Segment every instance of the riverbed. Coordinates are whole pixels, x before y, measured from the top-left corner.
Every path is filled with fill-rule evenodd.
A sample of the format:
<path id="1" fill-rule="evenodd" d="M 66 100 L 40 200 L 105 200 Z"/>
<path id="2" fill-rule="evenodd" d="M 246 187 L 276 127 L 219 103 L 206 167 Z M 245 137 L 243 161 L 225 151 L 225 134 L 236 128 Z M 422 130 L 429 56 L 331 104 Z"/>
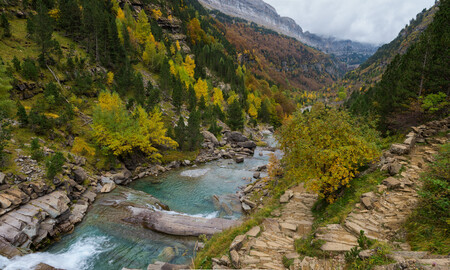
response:
<path id="1" fill-rule="evenodd" d="M 229 219 L 238 219 L 243 215 L 237 193 L 238 189 L 255 180 L 252 178 L 255 168 L 268 163 L 270 152 L 258 147 L 255 151 L 254 157 L 246 158 L 244 162 L 238 164 L 231 160 L 219 160 L 196 166 L 183 168 L 167 172 L 157 177 L 150 177 L 137 180 L 126 187 L 118 187 L 112 193 L 100 194 L 81 224 L 76 227 L 73 233 L 65 236 L 59 241 L 50 246 L 45 252 L 38 252 L 9 260 L 0 256 L 0 268 L 7 270 L 24 269 L 30 269 L 42 262 L 55 267 L 69 270 L 76 269 L 121 269 L 125 267 L 129 268 L 146 269 L 147 265 L 157 260 L 178 264 L 189 264 L 194 255 L 197 238 L 172 236 L 156 232 L 124 221 L 129 213 L 129 207 L 134 205 L 151 208 L 173 214 L 180 214 L 198 217 L 212 218 L 219 217 Z M 169 211 L 155 207 L 154 197 L 169 207 Z M 222 203 L 227 205 L 231 211 L 225 211 L 217 205 L 217 199 Z M 268 143 L 273 146 L 273 139 L 269 136 Z"/>

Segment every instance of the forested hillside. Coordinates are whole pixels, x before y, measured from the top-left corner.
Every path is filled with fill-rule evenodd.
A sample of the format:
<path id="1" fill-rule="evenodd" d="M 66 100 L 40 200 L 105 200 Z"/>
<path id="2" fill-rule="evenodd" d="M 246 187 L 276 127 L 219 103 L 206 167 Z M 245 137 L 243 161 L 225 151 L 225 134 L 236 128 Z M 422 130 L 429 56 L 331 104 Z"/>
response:
<path id="1" fill-rule="evenodd" d="M 417 42 L 411 44 L 406 53 L 396 55 L 386 69 L 380 81 L 372 87 L 353 92 L 347 104 L 353 113 L 378 118 L 380 122 L 380 127 L 384 130 L 402 130 L 411 126 L 448 115 L 450 87 L 450 26 L 448 22 L 450 18 L 450 1 L 440 1 L 437 11 L 432 22 L 424 32 L 417 38 Z"/>
<path id="2" fill-rule="evenodd" d="M 1 75 L 2 147 L 10 150 L 2 151 L 2 166 L 9 167 L 14 156 L 11 150 L 21 144 L 30 142 L 32 137 L 38 136 L 64 149 L 88 156 L 97 162 L 98 168 L 107 167 L 117 158 L 124 160 L 136 155 L 153 161 L 161 159 L 161 152 L 170 149 L 193 151 L 198 149 L 203 139 L 199 131 L 205 128 L 218 136 L 226 123 L 232 130 L 241 130 L 246 126 L 255 126 L 258 122 L 279 125 L 284 117 L 294 110 L 293 102 L 274 84 L 255 78 L 253 72 L 240 62 L 234 46 L 228 42 L 214 21 L 197 1 L 170 1 L 148 0 L 136 1 L 54 0 L 2 1 L 0 54 L 1 60 Z M 15 139 L 8 143 L 10 137 Z"/>
<path id="3" fill-rule="evenodd" d="M 220 22 L 219 27 L 222 30 L 229 41 L 236 46 L 240 55 L 239 61 L 250 69 L 256 74 L 269 81 L 273 81 L 294 93 L 298 95 L 305 94 L 320 90 L 326 85 L 331 84 L 341 78 L 346 71 L 346 66 L 337 60 L 292 38 L 277 33 L 241 19 L 230 17 L 217 11 L 211 11 Z"/>

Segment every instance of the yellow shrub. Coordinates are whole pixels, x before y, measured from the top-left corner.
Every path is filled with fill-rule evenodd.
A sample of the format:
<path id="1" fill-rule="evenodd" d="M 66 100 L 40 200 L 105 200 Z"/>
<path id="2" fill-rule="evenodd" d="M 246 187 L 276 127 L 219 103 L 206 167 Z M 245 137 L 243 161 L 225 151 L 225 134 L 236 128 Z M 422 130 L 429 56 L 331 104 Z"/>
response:
<path id="1" fill-rule="evenodd" d="M 77 137 L 76 137 L 72 148 L 72 152 L 78 154 L 78 155 L 82 155 L 87 157 L 94 156 L 95 154 L 95 149 L 88 144 L 83 138 Z"/>
<path id="2" fill-rule="evenodd" d="M 377 157 L 379 153 L 376 143 L 378 139 L 378 133 L 353 119 L 347 112 L 338 110 L 334 108 L 328 109 L 322 104 L 316 104 L 308 114 L 303 114 L 298 110 L 292 118 L 287 119 L 281 129 L 279 140 L 281 147 L 285 154 L 283 158 L 288 176 L 306 183 L 306 187 L 324 197 L 330 203 L 334 201 L 339 189 L 348 185 L 361 167 Z"/>

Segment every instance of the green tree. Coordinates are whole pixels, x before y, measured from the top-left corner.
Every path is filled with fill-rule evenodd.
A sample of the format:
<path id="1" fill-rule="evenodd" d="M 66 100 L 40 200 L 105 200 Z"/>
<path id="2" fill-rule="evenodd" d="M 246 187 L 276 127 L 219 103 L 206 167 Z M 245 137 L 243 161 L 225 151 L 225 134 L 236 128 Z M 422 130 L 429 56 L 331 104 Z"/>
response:
<path id="1" fill-rule="evenodd" d="M 56 47 L 57 43 L 56 41 L 52 39 L 53 29 L 53 19 L 49 16 L 48 12 L 48 8 L 39 0 L 37 5 L 37 15 L 31 16 L 28 20 L 29 26 L 27 25 L 28 34 L 33 37 L 33 38 L 40 47 L 40 54 L 39 58 L 41 64 L 45 64 L 51 50 Z"/>
<path id="2" fill-rule="evenodd" d="M 64 156 L 61 152 L 57 152 L 49 158 L 46 163 L 47 170 L 46 175 L 48 179 L 52 179 L 60 172 L 62 172 L 62 167 L 64 164 L 64 163 L 66 160 Z"/>
<path id="3" fill-rule="evenodd" d="M 27 113 L 23 105 L 19 102 L 17 104 L 17 116 L 19 120 L 20 125 L 23 127 L 27 126 L 29 122 Z"/>
<path id="4" fill-rule="evenodd" d="M 187 132 L 186 127 L 184 122 L 184 118 L 180 115 L 180 117 L 177 123 L 177 125 L 174 129 L 174 132 L 175 138 L 181 150 L 184 150 L 186 146 L 186 136 L 187 138 L 186 130 Z"/>
<path id="5" fill-rule="evenodd" d="M 196 110 L 197 102 L 196 94 L 194 89 L 192 85 L 189 86 L 188 95 L 188 107 L 189 111 L 191 111 Z"/>
<path id="6" fill-rule="evenodd" d="M 227 112 L 227 123 L 229 127 L 233 130 L 242 130 L 244 127 L 244 115 L 239 100 L 234 100 L 230 105 Z"/>
<path id="7" fill-rule="evenodd" d="M 15 108 L 14 103 L 10 98 L 10 91 L 12 87 L 10 83 L 11 79 L 6 75 L 6 68 L 4 65 L 0 65 L 0 117 L 4 118 L 8 118 L 12 116 L 13 114 L 14 106 Z"/>
<path id="8" fill-rule="evenodd" d="M 3 36 L 6 37 L 11 37 L 11 33 L 10 24 L 7 18 L 5 13 L 2 13 L 0 17 L 0 28 L 1 26 L 4 30 L 3 31 Z"/>
<path id="9" fill-rule="evenodd" d="M 196 110 L 192 110 L 189 116 L 187 130 L 188 137 L 187 139 L 189 151 L 190 150 L 192 151 L 198 149 L 203 138 L 202 137 L 200 130 L 201 116 L 200 111 Z"/>
<path id="10" fill-rule="evenodd" d="M 59 4 L 60 16 L 59 23 L 60 27 L 66 31 L 66 33 L 72 36 L 79 36 L 81 29 L 81 22 L 82 16 L 80 8 L 76 0 L 59 0 Z"/>

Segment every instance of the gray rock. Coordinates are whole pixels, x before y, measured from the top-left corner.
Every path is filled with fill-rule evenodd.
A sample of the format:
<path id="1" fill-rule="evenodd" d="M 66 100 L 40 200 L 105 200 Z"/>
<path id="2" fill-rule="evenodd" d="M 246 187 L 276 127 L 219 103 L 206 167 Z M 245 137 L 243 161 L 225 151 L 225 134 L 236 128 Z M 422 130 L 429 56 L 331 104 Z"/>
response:
<path id="1" fill-rule="evenodd" d="M 259 179 L 261 174 L 259 173 L 261 172 L 256 172 L 253 174 L 253 178 L 258 179 Z"/>
<path id="2" fill-rule="evenodd" d="M 245 203 L 240 204 L 242 205 L 242 209 L 246 212 L 250 212 L 251 211 L 251 207 Z"/>
<path id="3" fill-rule="evenodd" d="M 202 134 L 204 137 L 205 141 L 208 141 L 214 144 L 214 146 L 219 146 L 220 144 L 218 140 L 214 134 L 208 131 L 203 131 Z"/>
<path id="4" fill-rule="evenodd" d="M 235 158 L 235 162 L 238 163 L 243 163 L 244 161 L 244 157 L 242 156 L 236 156 Z"/>
<path id="5" fill-rule="evenodd" d="M 88 177 L 87 172 L 86 174 L 85 170 L 80 167 L 76 167 L 72 172 L 75 181 L 77 181 L 79 183 L 83 183 Z"/>
<path id="6" fill-rule="evenodd" d="M 195 217 L 180 215 L 174 215 L 163 212 L 155 212 L 146 208 L 140 208 L 136 207 L 134 212 L 139 214 L 134 214 L 124 220 L 131 223 L 142 225 L 147 228 L 156 231 L 172 235 L 185 236 L 197 236 L 204 234 L 209 236 L 221 231 L 240 224 L 242 221 L 234 220 L 230 220 L 218 218 L 214 218 L 210 219 Z"/>
<path id="7" fill-rule="evenodd" d="M 225 135 L 227 139 L 230 143 L 234 143 L 243 142 L 249 141 L 250 140 L 241 133 L 236 131 L 231 131 L 233 132 L 227 132 Z"/>
<path id="8" fill-rule="evenodd" d="M 382 184 L 386 186 L 387 186 L 388 189 L 395 189 L 401 187 L 401 183 L 398 179 L 391 177 L 389 177 L 382 181 Z"/>
<path id="9" fill-rule="evenodd" d="M 392 176 L 393 176 L 399 173 L 402 167 L 402 165 L 397 161 L 394 162 L 390 164 L 389 163 L 388 169 L 388 173 Z"/>
<path id="10" fill-rule="evenodd" d="M 372 200 L 371 198 L 367 197 L 362 197 L 361 199 L 361 203 L 363 204 L 365 208 L 369 210 L 373 209 Z"/>
<path id="11" fill-rule="evenodd" d="M 4 208 L 5 209 L 11 206 L 12 203 L 6 198 L 1 195 L 3 194 L 0 194 L 0 208 Z"/>
<path id="12" fill-rule="evenodd" d="M 258 205 L 256 203 L 247 199 L 243 199 L 243 200 L 242 202 L 248 205 L 252 208 L 254 208 Z"/>
<path id="13" fill-rule="evenodd" d="M 171 247 L 165 247 L 158 256 L 157 259 L 159 261 L 165 262 L 169 262 L 175 258 L 176 254 L 175 255 L 175 250 Z"/>
<path id="14" fill-rule="evenodd" d="M 221 209 L 225 211 L 226 214 L 230 216 L 233 215 L 233 211 L 231 209 L 226 203 L 223 202 L 219 205 L 221 205 Z"/>
<path id="15" fill-rule="evenodd" d="M 404 144 L 392 144 L 390 150 L 391 153 L 393 154 L 400 155 L 404 155 L 409 153 L 409 146 Z"/>
<path id="16" fill-rule="evenodd" d="M 239 235 L 235 237 L 235 238 L 232 242 L 229 249 L 231 252 L 231 250 L 235 250 L 239 251 L 242 247 L 245 240 L 246 240 L 246 236 L 244 235 Z"/>
<path id="17" fill-rule="evenodd" d="M 241 147 L 249 149 L 255 149 L 257 145 L 256 144 L 255 142 L 251 141 L 246 141 L 244 142 L 239 142 L 236 144 L 240 147 Z"/>
<path id="18" fill-rule="evenodd" d="M 238 268 L 239 268 L 240 264 L 240 258 L 238 252 L 235 250 L 233 250 L 230 252 L 231 262 L 233 266 L 233 267 Z"/>
<path id="19" fill-rule="evenodd" d="M 371 256 L 375 255 L 376 251 L 374 250 L 363 250 L 358 254 L 359 258 L 363 260 L 366 259 L 370 258 Z"/>
<path id="20" fill-rule="evenodd" d="M 259 234 L 261 230 L 260 226 L 256 226 L 254 227 L 247 232 L 246 235 L 250 236 L 251 237 L 255 237 Z"/>
<path id="21" fill-rule="evenodd" d="M 6 182 L 6 175 L 2 172 L 0 172 L 0 185 L 7 183 Z"/>
<path id="22" fill-rule="evenodd" d="M 22 255 L 20 251 L 17 248 L 12 245 L 2 237 L 0 237 L 0 255 L 5 257 L 7 258 L 11 258 L 13 257 Z"/>
<path id="23" fill-rule="evenodd" d="M 116 185 L 114 182 L 110 182 L 112 183 L 107 183 L 101 188 L 100 192 L 103 193 L 108 193 L 115 189 Z"/>

